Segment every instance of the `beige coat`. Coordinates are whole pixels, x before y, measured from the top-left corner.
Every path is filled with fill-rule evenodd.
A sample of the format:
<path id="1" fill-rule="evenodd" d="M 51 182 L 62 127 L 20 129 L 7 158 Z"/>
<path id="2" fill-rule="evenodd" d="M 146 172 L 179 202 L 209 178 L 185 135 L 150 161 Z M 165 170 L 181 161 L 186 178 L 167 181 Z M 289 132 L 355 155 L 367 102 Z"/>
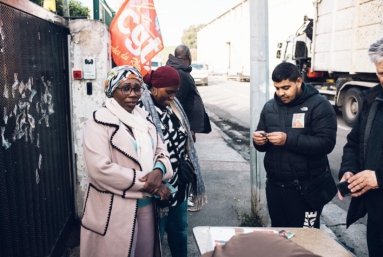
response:
<path id="1" fill-rule="evenodd" d="M 145 196 L 139 191 L 145 183 L 138 180 L 148 173 L 141 171 L 134 147 L 127 135 L 125 128 L 120 128 L 118 118 L 111 113 L 106 107 L 95 112 L 92 119 L 88 121 L 84 129 L 83 144 L 85 164 L 89 175 L 89 185 L 85 200 L 81 231 L 81 257 L 130 256 L 132 246 L 133 234 L 137 212 L 137 201 Z M 149 133 L 154 143 L 154 162 L 161 161 L 167 170 L 164 179 L 170 179 L 173 174 L 166 147 L 158 136 L 154 125 L 150 124 Z M 144 118 L 148 117 L 148 113 L 141 108 L 135 107 Z"/>

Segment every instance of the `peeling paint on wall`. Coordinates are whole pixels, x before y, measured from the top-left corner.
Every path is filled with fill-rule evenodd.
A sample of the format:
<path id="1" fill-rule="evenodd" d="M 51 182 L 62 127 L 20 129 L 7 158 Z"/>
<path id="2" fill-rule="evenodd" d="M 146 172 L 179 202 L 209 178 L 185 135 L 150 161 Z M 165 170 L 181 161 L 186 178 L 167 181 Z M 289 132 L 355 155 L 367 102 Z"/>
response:
<path id="1" fill-rule="evenodd" d="M 83 57 L 92 57 L 96 59 L 96 80 L 72 80 L 71 88 L 72 90 L 72 112 L 74 145 L 74 149 L 77 157 L 76 162 L 77 179 L 76 183 L 77 187 L 76 203 L 79 216 L 81 217 L 81 212 L 83 208 L 83 200 L 88 184 L 88 177 L 83 159 L 82 138 L 83 128 L 87 120 L 91 118 L 94 111 L 100 108 L 103 104 L 105 100 L 105 95 L 103 91 L 103 87 L 107 72 L 111 69 L 110 56 L 108 45 L 110 42 L 109 32 L 107 27 L 103 22 L 92 20 L 74 20 L 69 23 L 71 36 L 70 51 L 70 69 L 76 69 L 83 70 Z M 86 95 L 86 82 L 90 81 L 93 85 L 93 95 Z"/>
<path id="2" fill-rule="evenodd" d="M 8 120 L 7 109 L 8 108 L 4 107 L 3 119 L 6 126 Z"/>
<path id="3" fill-rule="evenodd" d="M 15 98 L 15 92 L 18 88 L 19 84 L 18 78 L 18 74 L 16 72 L 14 75 L 14 82 L 11 88 L 12 90 L 12 97 Z"/>
<path id="4" fill-rule="evenodd" d="M 3 94 L 4 98 L 7 98 L 8 100 L 9 96 L 8 87 L 6 83 L 4 85 L 4 89 Z"/>
<path id="5" fill-rule="evenodd" d="M 12 146 L 12 143 L 18 140 L 24 140 L 24 142 L 33 144 L 36 141 L 36 147 L 40 149 L 40 137 L 38 133 L 35 140 L 34 131 L 37 119 L 39 125 L 43 119 L 46 127 L 49 127 L 49 116 L 54 113 L 54 106 L 52 102 L 52 82 L 41 76 L 41 81 L 43 88 L 40 98 L 36 103 L 33 103 L 34 98 L 37 93 L 34 83 L 33 77 L 31 76 L 26 80 L 19 80 L 19 73 L 13 73 L 13 82 L 10 88 L 6 80 L 4 84 L 3 97 L 7 99 L 16 99 L 8 103 L 14 103 L 14 106 L 3 107 L 3 119 L 5 126 L 1 126 L 1 137 L 2 147 L 7 150 Z M 41 169 L 43 155 L 39 154 L 38 166 L 35 171 L 36 180 L 36 184 L 39 184 L 40 180 L 39 172 Z M 3 23 L 0 18 L 0 36 L 3 43 L 5 37 L 3 29 Z M 36 109 L 37 115 L 33 116 L 31 110 L 32 104 Z M 5 58 L 3 50 L 5 45 L 1 44 L 1 55 Z M 10 121 L 9 117 L 15 117 Z M 6 75 L 6 67 L 4 67 Z M 12 120 L 13 124 L 9 124 Z"/>
<path id="6" fill-rule="evenodd" d="M 5 149 L 8 149 L 11 145 L 11 144 L 7 139 L 6 140 L 4 136 L 5 128 L 6 127 L 1 127 L 1 131 L 2 145 Z"/>

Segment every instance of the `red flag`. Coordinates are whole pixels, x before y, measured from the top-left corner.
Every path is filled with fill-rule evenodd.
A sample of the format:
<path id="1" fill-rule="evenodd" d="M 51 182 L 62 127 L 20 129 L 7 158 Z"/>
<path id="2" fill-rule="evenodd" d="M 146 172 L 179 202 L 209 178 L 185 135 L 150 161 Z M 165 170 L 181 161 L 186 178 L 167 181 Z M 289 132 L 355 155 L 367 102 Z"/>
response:
<path id="1" fill-rule="evenodd" d="M 124 65 L 130 65 L 139 69 L 143 76 L 150 70 L 150 62 L 152 58 L 164 48 L 158 20 L 153 0 L 126 0 L 114 18 L 110 26 L 112 57 L 117 66 Z"/>

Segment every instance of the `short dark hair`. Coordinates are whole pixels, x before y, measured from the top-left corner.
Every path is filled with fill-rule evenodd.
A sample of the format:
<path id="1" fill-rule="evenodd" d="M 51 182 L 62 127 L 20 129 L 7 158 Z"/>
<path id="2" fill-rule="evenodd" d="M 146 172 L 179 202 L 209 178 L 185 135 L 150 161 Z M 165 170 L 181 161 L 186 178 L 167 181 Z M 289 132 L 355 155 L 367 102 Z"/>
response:
<path id="1" fill-rule="evenodd" d="M 284 80 L 288 80 L 295 83 L 300 76 L 301 78 L 300 73 L 296 65 L 287 62 L 283 62 L 275 67 L 272 74 L 272 80 L 275 82 L 280 82 Z"/>
<path id="2" fill-rule="evenodd" d="M 183 59 L 187 59 L 189 58 L 191 54 L 190 53 L 190 49 L 186 45 L 182 45 L 182 44 L 178 46 L 177 46 L 174 53 L 176 58 Z"/>

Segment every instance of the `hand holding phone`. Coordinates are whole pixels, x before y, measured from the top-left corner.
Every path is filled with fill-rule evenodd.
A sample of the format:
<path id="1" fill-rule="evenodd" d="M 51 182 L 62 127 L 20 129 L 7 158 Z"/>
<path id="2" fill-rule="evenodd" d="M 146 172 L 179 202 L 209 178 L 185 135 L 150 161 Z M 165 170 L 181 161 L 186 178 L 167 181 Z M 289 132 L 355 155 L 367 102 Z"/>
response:
<path id="1" fill-rule="evenodd" d="M 352 193 L 350 189 L 348 187 L 349 184 L 347 180 L 344 181 L 337 184 L 337 187 L 341 195 L 344 197 L 351 195 Z"/>
<path id="2" fill-rule="evenodd" d="M 257 145 L 263 145 L 267 143 L 268 141 L 267 137 L 267 133 L 264 131 L 255 131 L 253 134 L 253 142 Z"/>

